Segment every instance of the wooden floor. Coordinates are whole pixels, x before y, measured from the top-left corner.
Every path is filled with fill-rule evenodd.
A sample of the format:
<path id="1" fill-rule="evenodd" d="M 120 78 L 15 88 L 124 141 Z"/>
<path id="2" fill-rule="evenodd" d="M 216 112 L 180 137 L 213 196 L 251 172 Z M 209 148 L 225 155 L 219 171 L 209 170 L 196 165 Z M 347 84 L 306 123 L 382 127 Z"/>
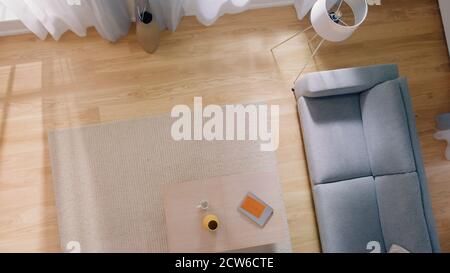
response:
<path id="1" fill-rule="evenodd" d="M 58 232 L 48 151 L 47 134 L 50 129 L 121 120 L 169 112 L 176 103 L 192 104 L 194 95 L 203 96 L 205 104 L 264 102 L 281 105 L 281 135 L 278 159 L 294 252 L 316 252 L 320 249 L 294 97 L 290 90 L 292 81 L 310 53 L 304 35 L 294 39 L 271 55 L 270 48 L 288 35 L 308 26 L 308 20 L 298 22 L 293 7 L 281 7 L 224 16 L 211 27 L 204 27 L 191 17 L 185 17 L 176 33 L 163 33 L 161 45 L 156 55 L 148 55 L 142 51 L 136 42 L 134 31 L 114 45 L 102 40 L 92 29 L 87 38 L 80 38 L 69 32 L 58 42 L 51 40 L 41 41 L 30 35 L 0 38 L 0 251 L 34 252 L 39 251 L 59 251 Z M 450 251 L 450 162 L 444 160 L 445 143 L 434 140 L 432 136 L 435 131 L 434 117 L 440 113 L 450 112 L 450 76 L 449 61 L 437 4 L 435 0 L 384 0 L 382 7 L 370 7 L 368 19 L 352 38 L 341 44 L 324 44 L 308 71 L 385 63 L 398 63 L 401 73 L 409 79 L 437 226 L 443 251 Z"/>

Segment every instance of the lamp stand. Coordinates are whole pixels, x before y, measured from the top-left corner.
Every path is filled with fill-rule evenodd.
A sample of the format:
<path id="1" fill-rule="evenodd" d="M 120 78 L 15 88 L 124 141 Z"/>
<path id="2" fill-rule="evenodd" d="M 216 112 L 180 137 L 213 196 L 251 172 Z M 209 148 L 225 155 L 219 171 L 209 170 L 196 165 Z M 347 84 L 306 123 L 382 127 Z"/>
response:
<path id="1" fill-rule="evenodd" d="M 294 34 L 290 36 L 284 40 L 278 43 L 278 44 L 271 48 L 271 52 L 273 53 L 273 50 L 287 42 L 292 39 L 298 35 L 303 33 L 307 31 L 312 28 L 312 25 L 310 25 L 310 26 L 303 30 L 299 31 Z M 308 41 L 309 43 L 309 40 Z"/>
<path id="2" fill-rule="evenodd" d="M 311 44 L 311 43 L 318 35 L 317 31 L 316 33 L 312 38 L 308 39 L 308 46 L 311 50 L 312 54 L 302 68 L 295 79 L 293 83 L 293 86 L 292 91 L 294 91 L 295 84 L 311 61 L 317 53 L 320 48 L 326 39 L 322 38 L 316 48 L 312 49 Z M 344 1 L 345 0 L 340 0 L 336 10 L 334 11 L 329 12 L 329 16 L 334 22 L 338 24 L 341 23 L 346 26 L 348 26 L 342 19 L 342 15 L 341 8 Z M 271 51 L 272 55 L 274 55 L 273 51 L 280 46 L 284 44 L 298 35 L 304 33 L 310 29 L 314 27 L 311 24 L 310 26 L 303 30 L 297 32 L 292 35 L 284 40 L 280 42 L 273 47 L 272 46 Z"/>
<path id="3" fill-rule="evenodd" d="M 298 74 L 293 83 L 294 86 L 296 82 L 300 77 L 303 73 L 306 68 L 310 63 L 313 59 L 324 42 L 326 40 L 322 38 L 318 45 L 313 49 L 311 45 L 311 42 L 318 36 L 317 32 L 313 37 L 308 39 L 307 42 L 308 42 L 308 46 L 312 54 L 311 55 Z M 289 41 L 295 37 L 309 30 L 313 27 L 311 24 L 310 26 L 303 30 L 295 33 L 284 40 L 280 42 L 273 47 L 272 46 L 271 51 L 272 55 L 274 55 L 274 51 L 275 49 Z M 293 86 L 292 91 L 295 91 Z"/>
<path id="4" fill-rule="evenodd" d="M 326 39 L 321 39 L 321 40 L 316 48 L 312 51 L 312 55 L 308 58 L 308 60 L 304 65 L 298 74 L 293 83 L 294 86 L 297 81 L 303 73 L 306 68 L 314 57 L 318 51 L 320 47 L 321 47 L 325 40 Z M 293 86 L 292 91 L 294 91 L 294 88 Z M 309 46 L 309 41 L 308 44 Z M 311 50 L 311 47 L 310 48 Z"/>

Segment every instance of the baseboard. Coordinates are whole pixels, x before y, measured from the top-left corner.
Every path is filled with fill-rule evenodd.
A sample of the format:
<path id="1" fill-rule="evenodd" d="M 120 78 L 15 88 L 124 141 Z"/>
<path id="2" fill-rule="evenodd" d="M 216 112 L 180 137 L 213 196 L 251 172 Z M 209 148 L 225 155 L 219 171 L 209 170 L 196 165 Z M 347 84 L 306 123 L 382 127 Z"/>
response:
<path id="1" fill-rule="evenodd" d="M 258 2 L 250 4 L 250 9 L 268 8 L 273 7 L 278 7 L 282 6 L 293 5 L 294 4 L 294 0 L 275 1 L 271 0 L 268 1 L 259 1 L 262 3 L 258 3 Z"/>
<path id="2" fill-rule="evenodd" d="M 30 32 L 23 23 L 19 20 L 8 20 L 6 21 L 0 21 L 0 37 L 3 36 L 9 36 L 25 34 Z"/>

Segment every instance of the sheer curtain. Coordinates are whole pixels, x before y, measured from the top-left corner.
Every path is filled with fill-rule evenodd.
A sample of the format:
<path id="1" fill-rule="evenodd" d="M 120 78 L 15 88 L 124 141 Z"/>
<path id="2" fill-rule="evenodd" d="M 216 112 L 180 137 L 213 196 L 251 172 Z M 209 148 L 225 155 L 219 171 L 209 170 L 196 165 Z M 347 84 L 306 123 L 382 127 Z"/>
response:
<path id="1" fill-rule="evenodd" d="M 237 13 L 248 9 L 249 5 L 252 0 L 149 0 L 151 8 L 156 15 L 160 26 L 165 27 L 173 31 L 175 31 L 181 19 L 185 15 L 194 15 L 203 24 L 207 26 L 212 24 L 221 16 L 227 13 Z M 137 0 L 142 2 L 147 0 Z"/>
<path id="2" fill-rule="evenodd" d="M 247 10 L 251 4 L 277 4 L 277 2 L 284 3 L 289 2 L 285 0 L 149 0 L 153 11 L 155 13 L 161 27 L 175 31 L 181 19 L 185 15 L 192 15 L 196 16 L 199 22 L 207 26 L 212 24 L 221 16 L 228 13 L 238 13 Z M 293 0 L 298 18 L 302 20 L 309 11 L 317 0 Z M 148 0 L 136 0 L 141 2 Z"/>
<path id="3" fill-rule="evenodd" d="M 136 0 L 136 2 L 143 6 L 145 1 L 149 1 L 151 11 L 152 11 L 158 21 L 159 25 L 162 29 L 167 28 L 173 31 L 175 31 L 181 19 L 185 14 L 184 8 L 184 4 L 185 0 Z"/>
<path id="4" fill-rule="evenodd" d="M 294 4 L 296 9 L 298 19 L 303 19 L 309 11 L 310 11 L 317 0 L 294 0 Z"/>
<path id="5" fill-rule="evenodd" d="M 212 24 L 221 16 L 228 13 L 229 14 L 238 13 L 248 9 L 251 0 L 215 0 L 217 1 L 203 0 L 188 0 L 185 5 L 186 9 L 190 3 L 193 8 L 192 12 L 202 24 L 208 26 Z"/>
<path id="6" fill-rule="evenodd" d="M 28 29 L 37 35 L 41 39 L 45 39 L 49 33 L 54 39 L 58 40 L 64 32 L 70 30 L 80 36 L 85 36 L 88 27 L 94 26 L 101 36 L 110 41 L 115 41 L 127 34 L 130 26 L 130 20 L 126 1 L 122 0 L 0 0 L 5 6 L 21 20 Z"/>
<path id="7" fill-rule="evenodd" d="M 49 33 L 53 38 L 58 40 L 64 32 L 70 30 L 81 36 L 86 36 L 86 28 L 94 26 L 103 38 L 114 41 L 127 34 L 130 26 L 130 19 L 126 0 L 0 0 L 3 4 L 23 22 L 26 27 L 36 34 L 39 38 L 45 39 Z M 285 2 L 285 0 L 134 0 L 141 3 L 148 1 L 153 12 L 161 27 L 175 31 L 183 15 L 193 15 L 197 17 L 198 21 L 207 26 L 211 25 L 221 16 L 228 13 L 237 13 L 247 10 L 251 4 Z M 294 0 L 295 5 L 299 19 L 304 17 L 316 0 Z"/>

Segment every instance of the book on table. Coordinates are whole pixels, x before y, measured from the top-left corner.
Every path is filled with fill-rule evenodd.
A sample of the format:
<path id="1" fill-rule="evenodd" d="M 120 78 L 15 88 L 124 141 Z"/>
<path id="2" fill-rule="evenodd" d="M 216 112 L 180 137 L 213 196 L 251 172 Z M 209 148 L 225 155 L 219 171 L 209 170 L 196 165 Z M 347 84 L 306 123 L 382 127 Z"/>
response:
<path id="1" fill-rule="evenodd" d="M 273 209 L 267 204 L 255 195 L 254 193 L 248 192 L 238 208 L 239 211 L 249 218 L 262 227 L 267 223 L 273 214 Z"/>

